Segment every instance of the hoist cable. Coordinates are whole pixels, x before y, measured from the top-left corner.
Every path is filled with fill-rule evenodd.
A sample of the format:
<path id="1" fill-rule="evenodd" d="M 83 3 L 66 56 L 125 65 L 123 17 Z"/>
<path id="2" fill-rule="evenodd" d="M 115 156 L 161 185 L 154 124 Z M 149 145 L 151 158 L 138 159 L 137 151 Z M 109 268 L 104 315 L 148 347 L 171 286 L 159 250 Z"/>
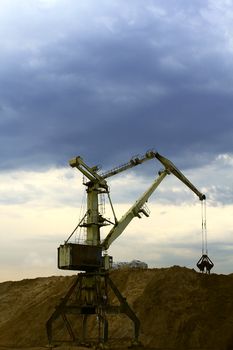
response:
<path id="1" fill-rule="evenodd" d="M 85 213 L 85 214 L 78 224 L 75 228 L 71 233 L 65 242 L 65 244 L 67 244 L 69 240 L 76 231 L 81 224 L 83 222 L 87 215 L 87 213 Z"/>
<path id="2" fill-rule="evenodd" d="M 206 255 L 208 255 L 207 242 L 207 231 L 206 216 L 206 201 L 204 201 L 204 224 L 205 232 L 204 230 L 205 234 L 205 251 Z"/>
<path id="3" fill-rule="evenodd" d="M 85 204 L 85 197 L 86 195 L 84 190 L 82 197 L 81 204 L 81 206 L 79 212 L 79 217 L 78 222 L 80 223 L 86 211 Z M 84 241 L 84 237 L 81 236 L 84 236 L 84 231 L 83 233 L 84 227 L 82 227 L 78 225 L 77 230 L 79 227 L 79 229 L 76 233 L 75 239 L 75 243 L 77 240 L 78 242 L 82 240 L 83 239 Z"/>
<path id="4" fill-rule="evenodd" d="M 203 201 L 201 201 L 201 209 L 202 225 L 202 256 L 204 253 L 204 214 L 203 205 Z"/>
<path id="5" fill-rule="evenodd" d="M 207 233 L 206 216 L 206 201 L 201 201 L 201 205 L 202 223 L 202 255 L 204 254 L 208 255 L 207 242 Z"/>

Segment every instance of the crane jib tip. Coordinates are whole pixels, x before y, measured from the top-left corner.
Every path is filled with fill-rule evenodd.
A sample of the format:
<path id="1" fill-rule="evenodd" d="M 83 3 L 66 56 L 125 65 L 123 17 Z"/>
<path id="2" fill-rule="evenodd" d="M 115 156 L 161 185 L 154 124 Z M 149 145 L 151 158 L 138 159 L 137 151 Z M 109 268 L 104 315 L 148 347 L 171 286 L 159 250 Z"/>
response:
<path id="1" fill-rule="evenodd" d="M 201 201 L 206 200 L 206 195 L 205 194 L 201 194 L 200 199 Z"/>

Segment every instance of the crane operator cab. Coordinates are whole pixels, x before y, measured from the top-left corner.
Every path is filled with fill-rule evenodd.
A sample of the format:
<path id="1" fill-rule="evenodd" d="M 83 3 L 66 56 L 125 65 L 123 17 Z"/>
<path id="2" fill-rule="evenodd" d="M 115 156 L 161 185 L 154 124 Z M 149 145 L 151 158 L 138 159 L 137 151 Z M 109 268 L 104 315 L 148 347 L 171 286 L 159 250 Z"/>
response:
<path id="1" fill-rule="evenodd" d="M 100 268 L 102 263 L 102 251 L 101 247 L 97 246 L 81 244 L 70 243 L 66 243 L 59 246 L 58 249 L 58 268 L 61 269 L 68 270 L 89 271 L 93 271 Z"/>

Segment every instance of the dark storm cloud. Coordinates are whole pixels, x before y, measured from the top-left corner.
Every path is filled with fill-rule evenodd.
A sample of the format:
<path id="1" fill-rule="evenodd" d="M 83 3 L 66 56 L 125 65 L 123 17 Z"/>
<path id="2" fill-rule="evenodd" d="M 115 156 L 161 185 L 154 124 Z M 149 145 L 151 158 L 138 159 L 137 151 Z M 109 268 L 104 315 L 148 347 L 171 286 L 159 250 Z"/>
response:
<path id="1" fill-rule="evenodd" d="M 0 129 L 1 169 L 46 167 L 53 165 L 66 165 L 69 158 L 81 154 L 91 163 L 101 162 L 106 166 L 126 161 L 132 155 L 154 147 L 172 159 L 178 159 L 181 166 L 188 167 L 203 162 L 218 154 L 232 151 L 232 54 L 226 34 L 226 27 L 222 28 L 221 11 L 215 8 L 212 2 L 163 1 L 130 1 L 126 3 L 122 1 L 113 2 L 101 1 L 97 4 L 93 1 L 80 2 L 72 1 L 37 1 L 4 3 L 6 17 L 1 35 L 3 42 L 0 75 L 1 82 L 0 95 Z"/>

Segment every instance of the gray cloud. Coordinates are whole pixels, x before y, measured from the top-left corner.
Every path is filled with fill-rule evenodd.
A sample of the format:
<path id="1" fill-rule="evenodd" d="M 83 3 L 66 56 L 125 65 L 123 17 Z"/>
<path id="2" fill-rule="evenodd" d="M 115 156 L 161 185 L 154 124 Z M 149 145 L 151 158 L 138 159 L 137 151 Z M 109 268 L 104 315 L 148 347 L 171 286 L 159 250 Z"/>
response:
<path id="1" fill-rule="evenodd" d="M 92 1 L 81 2 L 57 0 L 50 3 L 45 1 L 25 2 L 4 2 L 1 17 L 7 18 L 3 21 L 1 37 L 3 45 L 0 74 L 0 142 L 2 170 L 12 168 L 39 168 L 54 165 L 65 165 L 70 157 L 79 154 L 84 155 L 90 163 L 100 162 L 107 166 L 127 160 L 131 155 L 154 147 L 171 158 L 179 161 L 182 168 L 197 165 L 220 153 L 232 152 L 232 55 L 230 39 L 225 33 L 231 33 L 231 21 L 222 22 L 222 9 L 215 7 L 211 1 L 190 3 L 183 1 L 159 2 L 122 1 L 112 2 L 102 1 L 98 6 Z"/>

